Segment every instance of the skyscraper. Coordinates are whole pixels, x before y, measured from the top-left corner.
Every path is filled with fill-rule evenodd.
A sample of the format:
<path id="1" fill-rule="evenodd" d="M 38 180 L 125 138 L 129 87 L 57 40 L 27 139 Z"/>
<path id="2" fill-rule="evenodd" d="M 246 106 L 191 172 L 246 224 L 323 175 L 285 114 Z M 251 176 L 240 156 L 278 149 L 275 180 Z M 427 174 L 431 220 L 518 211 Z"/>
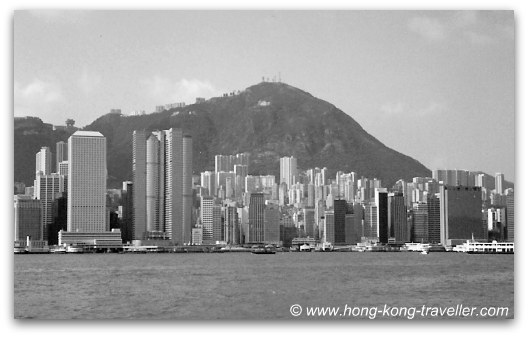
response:
<path id="1" fill-rule="evenodd" d="M 69 160 L 68 173 L 68 201 L 67 206 L 68 212 L 68 232 L 102 232 L 108 230 L 106 226 L 106 182 L 107 176 L 106 153 L 106 139 L 101 133 L 93 131 L 76 131 L 68 140 L 68 156 Z"/>
<path id="2" fill-rule="evenodd" d="M 184 134 L 181 129 L 171 129 L 162 131 L 157 131 L 147 135 L 144 131 L 134 131 L 133 140 L 134 211 L 134 226 L 133 230 L 135 239 L 141 239 L 150 231 L 165 231 L 174 244 L 191 243 L 192 237 L 192 138 Z"/>
<path id="3" fill-rule="evenodd" d="M 132 230 L 132 238 L 138 240 L 143 238 L 146 230 L 146 152 L 146 134 L 144 130 L 138 131 L 137 130 L 133 132 L 133 184 L 134 188 L 133 201 L 134 206 Z"/>
<path id="4" fill-rule="evenodd" d="M 502 173 L 496 173 L 495 176 L 495 189 L 498 194 L 502 195 L 504 191 L 504 174 Z"/>
<path id="5" fill-rule="evenodd" d="M 280 183 L 285 182 L 289 188 L 296 183 L 297 169 L 297 159 L 293 157 L 286 157 L 280 158 Z"/>
<path id="6" fill-rule="evenodd" d="M 487 240 L 487 232 L 482 224 L 482 208 L 481 189 L 477 187 L 446 186 L 440 185 L 440 240 L 441 244 L 450 246 L 451 245 L 461 244 L 466 241 L 473 238 L 479 240 Z"/>
<path id="7" fill-rule="evenodd" d="M 375 201 L 377 208 L 377 235 L 379 238 L 379 242 L 384 243 L 388 243 L 388 194 L 386 188 L 375 188 L 374 195 L 375 193 Z"/>
<path id="8" fill-rule="evenodd" d="M 249 214 L 249 242 L 260 242 L 264 241 L 264 210 L 265 206 L 264 197 L 263 193 L 253 193 L 250 195 Z"/>
<path id="9" fill-rule="evenodd" d="M 51 157 L 52 155 L 50 151 L 49 147 L 42 147 L 40 151 L 36 154 L 36 175 L 40 174 L 47 175 L 51 174 L 52 169 L 51 165 L 52 165 Z"/>
<path id="10" fill-rule="evenodd" d="M 514 234 L 515 230 L 514 201 L 514 193 L 513 189 L 507 189 L 505 195 L 506 193 L 506 209 L 507 237 L 507 241 L 512 242 L 514 242 L 515 236 Z"/>
<path id="11" fill-rule="evenodd" d="M 334 202 L 334 243 L 339 244 L 345 244 L 346 240 L 345 231 L 345 219 L 347 211 L 347 205 L 346 200 L 342 199 L 335 199 Z"/>
<path id="12" fill-rule="evenodd" d="M 389 214 L 388 219 L 389 236 L 395 239 L 396 243 L 404 243 L 410 241 L 410 229 L 407 225 L 407 210 L 405 204 L 403 193 L 388 193 L 388 204 L 389 202 L 388 210 Z"/>
<path id="13" fill-rule="evenodd" d="M 48 240 L 48 226 L 54 221 L 52 209 L 53 203 L 60 194 L 65 191 L 65 176 L 55 173 L 47 175 L 37 174 L 35 182 L 35 197 L 41 201 L 41 214 L 42 240 Z"/>
<path id="14" fill-rule="evenodd" d="M 14 233 L 15 235 L 14 240 L 26 240 L 26 236 L 30 236 L 32 240 L 42 240 L 41 211 L 41 204 L 40 200 L 33 199 L 31 196 L 19 195 L 14 195 L 14 220 L 15 224 Z"/>
<path id="15" fill-rule="evenodd" d="M 68 160 L 68 144 L 62 141 L 60 141 L 56 143 L 56 172 L 59 172 L 60 163 Z"/>

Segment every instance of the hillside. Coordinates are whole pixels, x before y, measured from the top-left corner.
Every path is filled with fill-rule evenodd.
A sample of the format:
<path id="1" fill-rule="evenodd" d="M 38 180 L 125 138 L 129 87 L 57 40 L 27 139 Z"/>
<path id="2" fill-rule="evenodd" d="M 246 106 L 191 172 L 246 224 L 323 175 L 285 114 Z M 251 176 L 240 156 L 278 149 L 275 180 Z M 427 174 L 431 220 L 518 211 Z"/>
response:
<path id="1" fill-rule="evenodd" d="M 132 161 L 132 131 L 140 129 L 153 130 L 174 127 L 183 129 L 193 137 L 193 170 L 195 175 L 205 170 L 214 170 L 214 154 L 251 153 L 250 174 L 273 174 L 279 177 L 279 157 L 292 155 L 298 158 L 298 168 L 328 167 L 332 176 L 337 169 L 346 172 L 352 171 L 367 177 L 381 179 L 384 186 L 391 186 L 398 179 L 410 179 L 416 176 L 431 176 L 431 171 L 414 159 L 389 148 L 368 133 L 351 117 L 331 104 L 287 84 L 263 82 L 248 88 L 237 95 L 213 98 L 202 103 L 151 114 L 136 116 L 127 116 L 108 114 L 101 117 L 83 129 L 98 131 L 107 136 L 109 188 L 119 188 L 122 181 L 131 179 Z M 15 129 L 15 180 L 30 183 L 34 174 L 34 154 L 43 146 L 51 146 L 53 153 L 55 141 L 67 140 L 68 132 L 22 135 Z"/>

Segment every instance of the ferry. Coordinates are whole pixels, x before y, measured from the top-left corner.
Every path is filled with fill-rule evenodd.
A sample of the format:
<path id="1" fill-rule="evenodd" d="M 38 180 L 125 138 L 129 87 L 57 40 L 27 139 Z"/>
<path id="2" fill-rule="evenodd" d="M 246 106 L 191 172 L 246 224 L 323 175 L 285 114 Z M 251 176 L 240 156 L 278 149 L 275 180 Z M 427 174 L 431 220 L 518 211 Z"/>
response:
<path id="1" fill-rule="evenodd" d="M 467 240 L 466 242 L 453 248 L 453 252 L 462 252 L 470 254 L 514 254 L 514 242 L 498 242 L 494 239 L 491 243 L 489 242 L 477 242 L 473 240 Z"/>
<path id="2" fill-rule="evenodd" d="M 254 246 L 253 245 L 251 253 L 254 254 L 276 254 L 276 252 L 274 248 L 269 246 L 262 247 Z"/>

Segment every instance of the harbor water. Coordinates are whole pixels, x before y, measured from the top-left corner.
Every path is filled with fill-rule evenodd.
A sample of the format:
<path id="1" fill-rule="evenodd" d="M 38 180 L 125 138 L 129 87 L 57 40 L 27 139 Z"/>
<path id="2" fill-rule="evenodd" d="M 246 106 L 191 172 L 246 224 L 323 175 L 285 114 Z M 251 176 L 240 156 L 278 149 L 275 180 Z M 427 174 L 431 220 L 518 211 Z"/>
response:
<path id="1" fill-rule="evenodd" d="M 14 318 L 54 319 L 301 319 L 292 316 L 289 309 L 294 303 L 303 306 L 417 306 L 454 306 L 458 305 L 484 307 L 500 306 L 509 308 L 507 318 L 514 318 L 514 255 L 472 255 L 461 253 L 433 253 L 426 255 L 415 253 L 278 253 L 274 255 L 257 255 L 248 253 L 198 254 L 77 254 L 14 255 Z M 359 319 L 350 317 L 337 317 L 343 319 Z"/>

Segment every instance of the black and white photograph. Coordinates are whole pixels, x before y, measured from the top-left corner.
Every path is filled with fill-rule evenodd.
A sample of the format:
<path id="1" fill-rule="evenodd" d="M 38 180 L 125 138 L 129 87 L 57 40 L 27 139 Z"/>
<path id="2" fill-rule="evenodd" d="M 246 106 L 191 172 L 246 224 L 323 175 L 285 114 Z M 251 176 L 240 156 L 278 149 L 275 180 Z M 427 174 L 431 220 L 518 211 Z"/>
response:
<path id="1" fill-rule="evenodd" d="M 306 322 L 311 321 L 347 321 L 350 325 L 392 321 L 512 321 L 515 317 L 514 257 L 516 245 L 525 240 L 516 231 L 515 200 L 516 36 L 517 13 L 513 8 L 406 10 L 318 9 L 314 10 L 82 9 L 33 9 L 24 7 L 12 9 L 12 145 L 13 207 L 9 234 L 12 238 L 13 320 L 113 320 L 156 321 L 221 320 Z"/>

